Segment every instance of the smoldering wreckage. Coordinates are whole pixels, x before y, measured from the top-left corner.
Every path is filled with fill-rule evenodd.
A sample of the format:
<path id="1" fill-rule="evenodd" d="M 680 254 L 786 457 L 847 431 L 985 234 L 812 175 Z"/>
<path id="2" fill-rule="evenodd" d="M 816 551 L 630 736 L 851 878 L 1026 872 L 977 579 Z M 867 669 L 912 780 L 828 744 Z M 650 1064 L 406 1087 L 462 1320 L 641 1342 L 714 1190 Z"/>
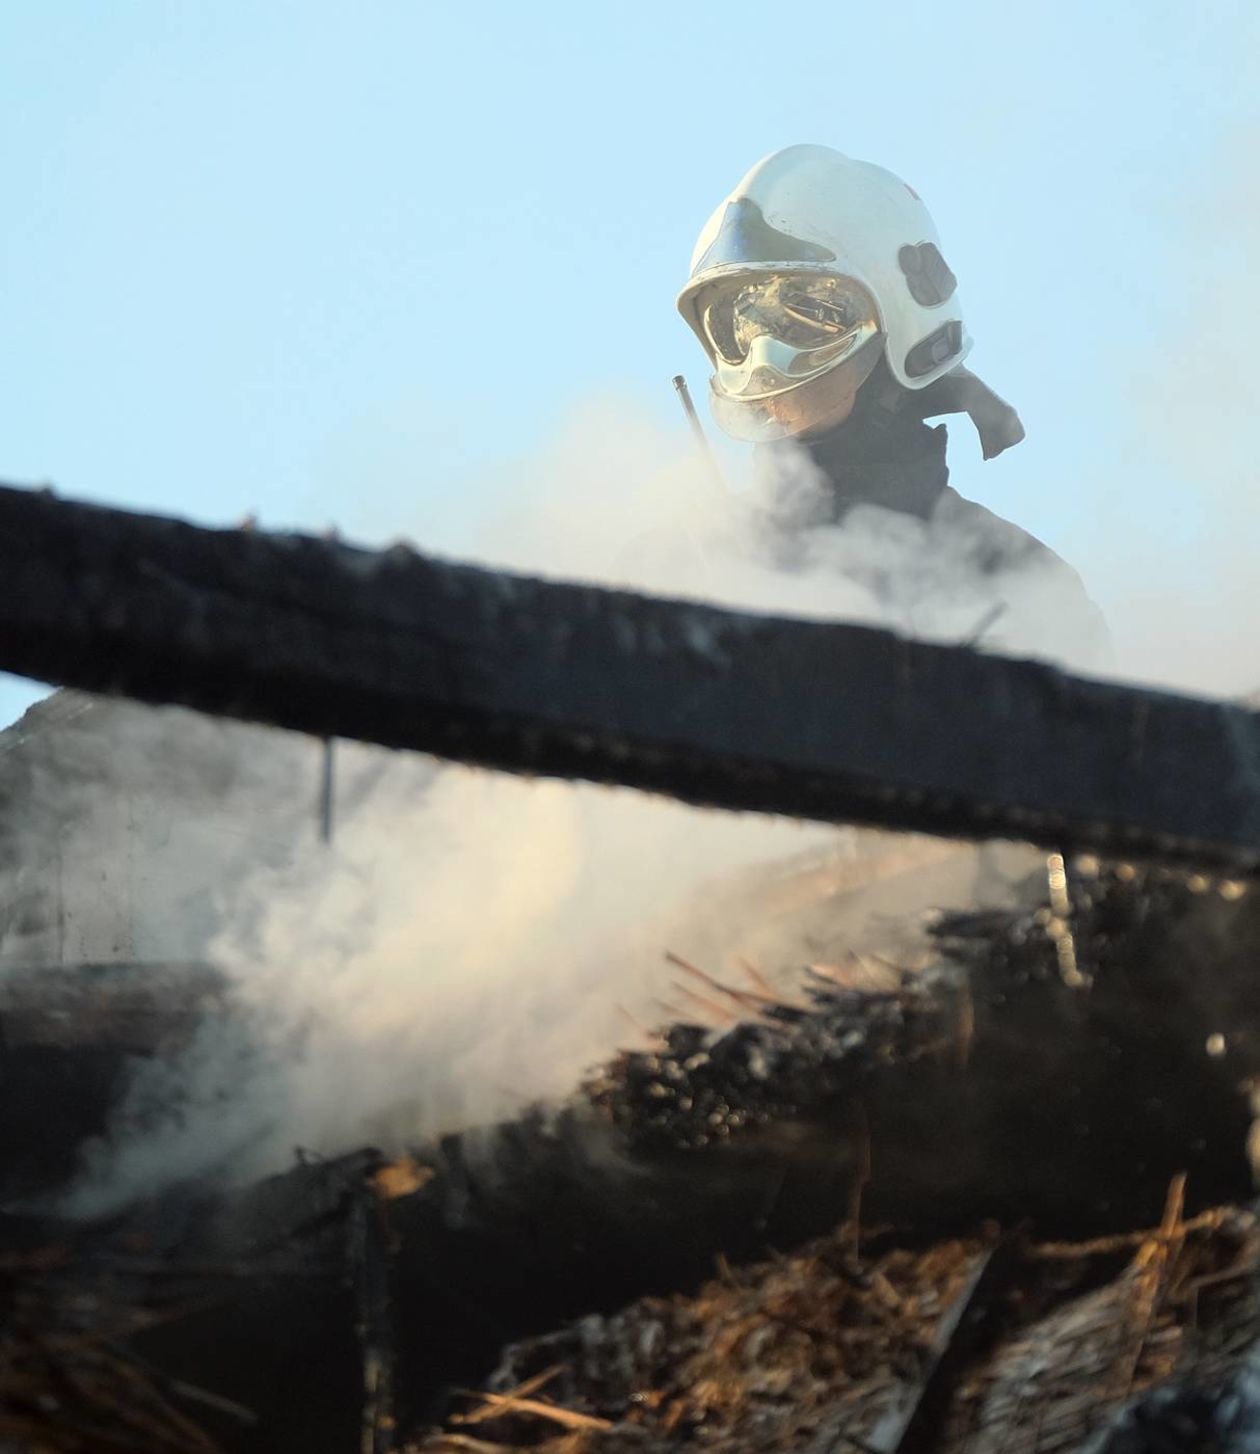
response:
<path id="1" fill-rule="evenodd" d="M 6 973 L 0 992 L 5 1087 L 0 1426 L 6 1448 L 77 1451 L 424 1449 L 428 1454 L 720 1450 L 1189 1450 L 1252 1447 L 1260 1436 L 1260 1222 L 1252 1205 L 1252 1087 L 1260 1066 L 1260 1017 L 1252 976 L 1260 939 L 1260 721 L 1247 709 L 1073 679 L 1047 667 L 904 641 L 875 629 L 783 621 L 452 567 L 401 551 L 375 556 L 332 542 L 202 530 L 0 489 L 0 665 L 78 688 L 442 754 L 471 762 L 656 788 L 694 801 L 973 837 L 1024 837 L 1046 850 L 1020 901 L 935 915 L 913 960 L 849 952 L 826 931 L 846 892 L 824 888 L 807 903 L 820 961 L 789 979 L 679 961 L 676 1020 L 598 1068 L 563 1101 L 409 1148 L 312 1158 L 245 1188 L 195 1180 L 92 1220 L 58 1215 L 58 1198 L 140 1062 L 188 1040 L 206 1015 L 234 1013 L 222 978 L 201 965 L 73 964 Z M 7 734 L 4 813 L 35 783 L 55 704 Z M 858 661 L 864 693 L 832 689 Z M 67 693 L 78 717 L 111 707 Z"/>

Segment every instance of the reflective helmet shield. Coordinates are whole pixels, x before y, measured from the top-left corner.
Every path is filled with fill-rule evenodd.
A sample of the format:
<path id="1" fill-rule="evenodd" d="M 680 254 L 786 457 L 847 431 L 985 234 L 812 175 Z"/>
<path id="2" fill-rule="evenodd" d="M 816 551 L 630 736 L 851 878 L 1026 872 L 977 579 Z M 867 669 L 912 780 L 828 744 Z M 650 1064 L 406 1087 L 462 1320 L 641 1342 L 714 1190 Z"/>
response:
<path id="1" fill-rule="evenodd" d="M 807 436 L 828 431 L 848 419 L 858 392 L 877 364 L 882 353 L 883 335 L 878 332 L 841 362 L 789 388 L 755 398 L 731 396 L 722 390 L 716 373 L 710 380 L 710 401 L 715 420 L 727 435 L 752 443 L 766 443 L 793 436 Z"/>
<path id="2" fill-rule="evenodd" d="M 945 261 L 932 220 L 916 193 L 893 174 L 825 147 L 791 146 L 759 162 L 712 215 L 695 248 L 690 279 L 678 298 L 678 307 L 714 362 L 713 395 L 737 405 L 773 397 L 774 390 L 796 389 L 866 353 L 868 340 L 878 332 L 891 375 L 904 388 L 918 391 L 958 366 L 969 351 L 953 275 Z M 829 354 L 821 337 L 812 340 L 805 329 L 830 317 L 824 309 L 799 309 L 791 317 L 801 331 L 768 321 L 777 301 L 766 293 L 734 302 L 740 288 L 779 278 L 779 314 L 788 275 L 832 278 L 841 286 L 863 291 L 866 316 L 846 345 Z M 751 435 L 734 427 L 737 411 L 722 409 L 723 426 L 743 438 Z M 800 429 L 814 427 L 796 411 Z"/>
<path id="3" fill-rule="evenodd" d="M 841 360 L 868 339 L 878 328 L 874 305 L 868 293 L 857 282 L 824 273 L 772 273 L 721 278 L 708 286 L 697 300 L 707 351 L 718 370 L 741 370 L 759 339 L 768 338 L 782 345 L 785 362 L 781 387 L 788 387 Z"/>
<path id="4" fill-rule="evenodd" d="M 865 289 L 853 280 L 820 272 L 802 270 L 728 275 L 715 278 L 696 298 L 704 343 L 715 370 L 711 385 L 715 413 L 726 433 L 756 442 L 812 428 L 826 420 L 838 424 L 847 414 L 854 394 L 878 359 L 880 333 L 872 299 Z M 839 366 L 861 354 L 861 364 L 836 376 L 836 387 L 800 393 L 803 385 L 837 371 Z M 805 411 L 810 402 L 823 413 L 817 418 Z M 780 402 L 793 395 L 791 404 Z"/>

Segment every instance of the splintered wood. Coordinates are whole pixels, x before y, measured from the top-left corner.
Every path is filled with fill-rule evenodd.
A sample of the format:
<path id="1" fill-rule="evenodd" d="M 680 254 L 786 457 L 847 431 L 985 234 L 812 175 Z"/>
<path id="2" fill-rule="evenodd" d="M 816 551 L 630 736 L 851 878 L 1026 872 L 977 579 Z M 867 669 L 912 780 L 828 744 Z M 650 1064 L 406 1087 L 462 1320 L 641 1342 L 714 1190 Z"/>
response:
<path id="1" fill-rule="evenodd" d="M 1208 1392 L 1223 1385 L 1252 1349 L 1260 1324 L 1256 1276 L 1260 1242 L 1254 1217 L 1225 1208 L 1183 1221 L 1185 1178 L 1177 1177 L 1171 1185 L 1162 1225 L 1142 1237 L 1129 1263 L 1115 1279 L 1040 1318 L 1011 1340 L 960 1391 L 955 1407 L 951 1442 L 973 1454 L 1051 1454 L 1078 1446 L 1093 1429 L 1135 1397 L 1181 1378 Z M 1080 1255 L 1097 1258 L 1120 1251 L 1121 1238 L 1082 1245 Z M 1065 1262 L 1070 1248 L 1058 1245 L 1033 1250 L 1037 1259 Z"/>
<path id="2" fill-rule="evenodd" d="M 983 1249 L 977 1244 L 950 1242 L 921 1254 L 893 1250 L 861 1272 L 851 1265 L 847 1236 L 815 1242 L 796 1256 L 737 1272 L 726 1268 L 694 1298 L 647 1299 L 610 1318 L 589 1316 L 569 1330 L 511 1348 L 490 1392 L 472 1396 L 477 1406 L 452 1418 L 453 1431 L 437 1434 L 424 1446 L 431 1452 L 469 1448 L 461 1429 L 476 1422 L 481 1440 L 512 1448 L 544 1443 L 569 1445 L 574 1432 L 591 1448 L 605 1439 L 683 1446 L 696 1438 L 740 1447 L 797 1445 L 843 1414 L 844 1431 L 860 1441 L 903 1396 L 906 1376 L 929 1343 L 938 1318 L 962 1289 Z"/>
<path id="3" fill-rule="evenodd" d="M 693 1298 L 645 1299 L 610 1317 L 590 1316 L 564 1330 L 512 1346 L 485 1392 L 464 1394 L 459 1411 L 416 1446 L 420 1454 L 502 1454 L 527 1448 L 543 1454 L 603 1454 L 604 1450 L 682 1451 L 695 1446 L 728 1454 L 780 1449 L 902 1454 L 929 1448 L 950 1454 L 1049 1454 L 1076 1447 L 1134 1397 L 1183 1376 L 1209 1380 L 1226 1378 L 1260 1328 L 1255 1286 L 1260 1237 L 1254 1217 L 1230 1210 L 1184 1220 L 1184 1181 L 1176 1179 L 1160 1226 L 1144 1236 L 1070 1248 L 950 1241 L 922 1250 L 889 1248 L 856 1265 L 847 1227 L 789 1256 L 733 1273 L 727 1266 Z"/>

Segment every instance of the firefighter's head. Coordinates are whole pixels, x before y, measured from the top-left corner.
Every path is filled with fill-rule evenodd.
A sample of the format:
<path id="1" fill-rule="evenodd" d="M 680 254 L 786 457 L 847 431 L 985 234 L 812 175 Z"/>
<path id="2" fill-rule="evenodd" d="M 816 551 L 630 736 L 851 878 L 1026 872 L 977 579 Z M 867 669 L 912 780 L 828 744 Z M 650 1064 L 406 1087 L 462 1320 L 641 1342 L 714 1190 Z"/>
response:
<path id="1" fill-rule="evenodd" d="M 697 241 L 689 280 L 678 298 L 678 308 L 701 342 L 713 366 L 711 394 L 715 417 L 729 435 L 756 442 L 824 433 L 847 419 L 859 390 L 881 360 L 898 389 L 920 392 L 959 368 L 970 347 L 959 306 L 954 275 L 945 262 L 931 217 L 914 190 L 891 173 L 821 146 L 799 144 L 759 161 L 715 211 Z"/>

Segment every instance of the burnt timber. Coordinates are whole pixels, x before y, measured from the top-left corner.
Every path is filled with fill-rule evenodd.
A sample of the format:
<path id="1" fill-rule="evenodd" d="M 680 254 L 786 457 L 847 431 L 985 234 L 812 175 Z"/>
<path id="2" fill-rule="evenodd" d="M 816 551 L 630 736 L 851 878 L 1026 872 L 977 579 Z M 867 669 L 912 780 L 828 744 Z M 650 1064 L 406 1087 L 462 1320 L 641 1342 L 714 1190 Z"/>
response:
<path id="1" fill-rule="evenodd" d="M 0 1218 L 0 1276 L 12 1305 L 0 1323 L 0 1441 L 66 1454 L 111 1447 L 137 1454 L 417 1448 L 428 1454 L 601 1454 L 632 1447 L 636 1454 L 856 1449 L 871 1454 L 1075 1454 L 1115 1416 L 1116 1448 L 1140 1454 L 1130 1425 L 1179 1428 L 1188 1402 L 1206 1420 L 1229 1420 L 1260 1329 L 1260 1242 L 1251 1213 L 1250 1086 L 1260 1062 L 1254 980 L 1260 897 L 1254 887 L 1168 868 L 1074 863 L 1067 920 L 1045 905 L 942 916 L 933 931 L 934 961 L 921 967 L 823 965 L 782 1002 L 711 984 L 748 1013 L 735 1025 L 672 1024 L 658 1040 L 619 1055 L 563 1103 L 412 1147 L 391 1163 L 369 1148 L 327 1161 L 304 1155 L 293 1169 L 243 1189 L 216 1175 L 172 1188 L 101 1223 L 67 1225 L 11 1203 Z M 162 1053 L 158 1028 L 123 976 L 98 1046 Z M 61 1050 L 68 1037 L 13 995 L 13 1036 Z M 9 1111 L 42 1126 L 43 1106 L 10 1077 Z M 215 995 L 215 984 L 189 968 L 177 1004 Z M 1227 1426 L 1213 1449 L 1239 1454 L 1253 1446 Z M 545 1436 L 568 1420 L 584 1438 L 562 1447 Z M 1064 929 L 1075 944 L 1076 976 L 1063 975 Z"/>
<path id="2" fill-rule="evenodd" d="M 312 537 L 202 528 L 178 521 L 61 501 L 47 493 L 0 487 L 0 668 L 52 682 L 281 726 L 323 737 L 349 737 L 519 772 L 624 784 L 701 804 L 971 837 L 1019 837 L 1059 848 L 1175 858 L 1249 873 L 1260 860 L 1260 716 L 1244 707 L 1076 678 L 1046 665 L 913 641 L 870 627 L 768 617 L 448 563 L 400 546 L 378 553 Z"/>

